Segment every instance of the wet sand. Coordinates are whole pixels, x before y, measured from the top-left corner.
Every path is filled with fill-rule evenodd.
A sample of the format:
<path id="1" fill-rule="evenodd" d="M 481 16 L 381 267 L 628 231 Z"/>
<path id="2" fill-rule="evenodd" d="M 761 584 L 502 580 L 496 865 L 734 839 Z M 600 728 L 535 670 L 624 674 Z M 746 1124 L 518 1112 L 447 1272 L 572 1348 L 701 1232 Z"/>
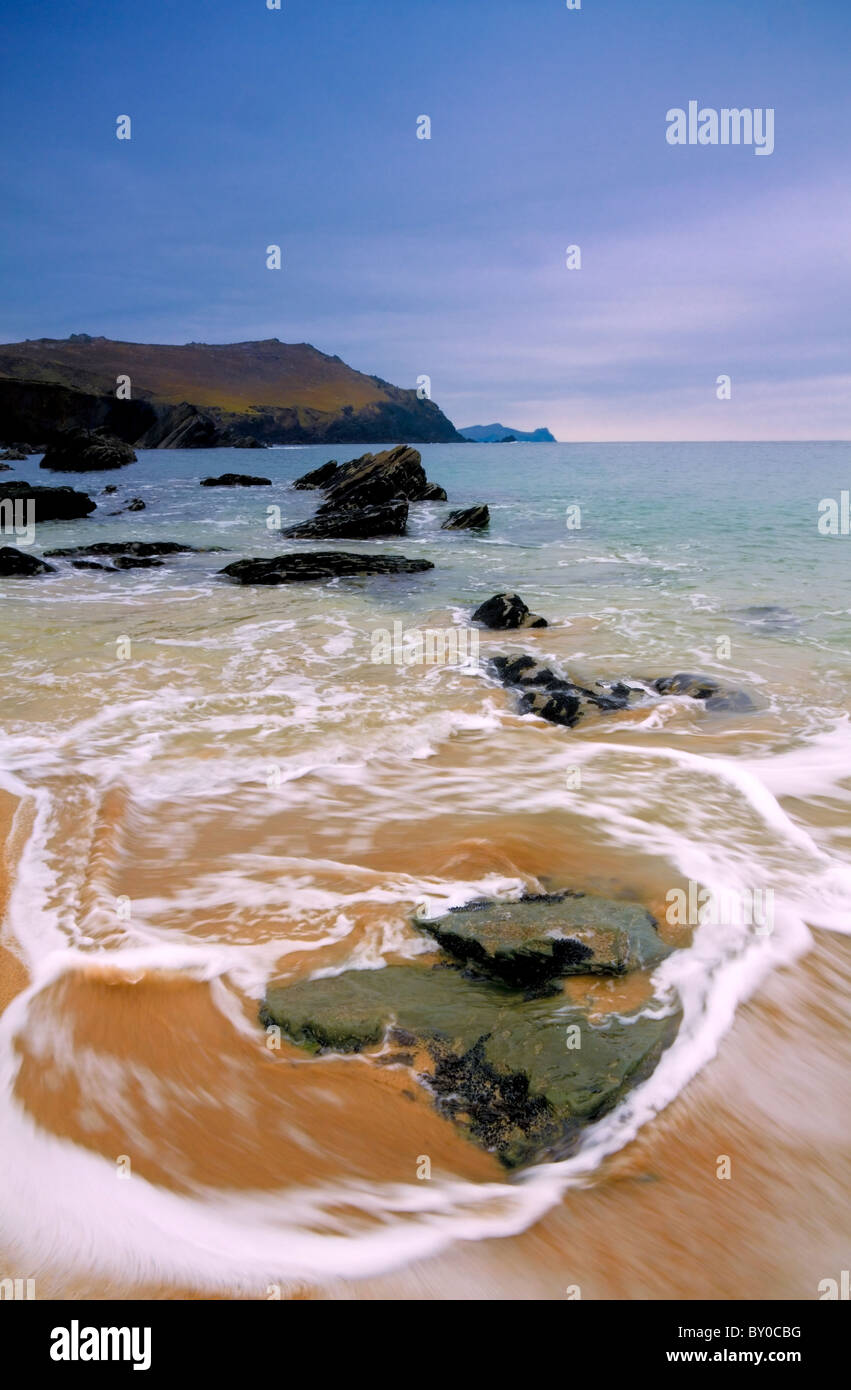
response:
<path id="1" fill-rule="evenodd" d="M 4 922 L 13 868 L 13 854 L 10 842 L 13 820 L 18 803 L 14 798 L 0 791 L 0 890 L 0 922 Z M 27 971 L 19 957 L 5 940 L 0 939 L 0 1014 L 4 1011 L 11 1000 L 25 988 L 28 982 Z"/>
<path id="2" fill-rule="evenodd" d="M 848 1251 L 842 1235 L 847 1219 L 849 1106 L 841 1107 L 851 1061 L 846 1015 L 851 979 L 851 940 L 817 931 L 810 955 L 773 975 L 741 1010 L 714 1060 L 636 1141 L 609 1161 L 590 1188 L 575 1190 L 533 1227 L 517 1237 L 455 1245 L 441 1255 L 376 1278 L 282 1287 L 282 1297 L 333 1299 L 565 1299 L 578 1288 L 583 1299 L 817 1299 L 819 1282 L 847 1267 Z M 34 1020 L 49 1025 L 52 1006 L 76 1021 L 73 1054 L 100 1052 L 145 1060 L 172 1092 L 167 1122 L 141 1091 L 133 1099 L 135 1121 L 123 1129 L 107 1106 L 99 1116 L 83 1070 L 59 1048 L 47 1067 L 24 1054 L 18 1092 L 39 1124 L 109 1156 L 132 1150 L 135 1171 L 178 1192 L 201 1184 L 272 1189 L 286 1170 L 289 1181 L 315 1181 L 345 1161 L 348 1171 L 391 1180 L 410 1179 L 397 1143 L 400 1106 L 405 1109 L 409 1155 L 432 1154 L 436 1171 L 482 1181 L 502 1179 L 500 1167 L 436 1117 L 404 1071 L 376 1069 L 357 1062 L 324 1062 L 318 1071 L 285 1045 L 275 1057 L 226 1027 L 203 985 L 158 973 L 132 984 L 96 964 L 59 982 L 35 1002 Z M 44 1268 L 38 1278 L 39 1298 L 208 1298 L 205 1289 L 125 1285 Z M 12 949 L 0 952 L 2 1007 L 26 985 L 26 971 Z M 16 803 L 5 795 L 0 800 L 5 896 L 15 856 L 8 842 Z M 221 1095 L 197 1105 L 214 1054 Z M 318 1092 L 335 1108 L 335 1125 L 315 1124 Z M 730 1158 L 730 1180 L 716 1176 L 722 1155 Z M 226 1103 L 239 1091 L 240 1111 Z M 183 1087 L 194 1103 L 181 1106 Z"/>

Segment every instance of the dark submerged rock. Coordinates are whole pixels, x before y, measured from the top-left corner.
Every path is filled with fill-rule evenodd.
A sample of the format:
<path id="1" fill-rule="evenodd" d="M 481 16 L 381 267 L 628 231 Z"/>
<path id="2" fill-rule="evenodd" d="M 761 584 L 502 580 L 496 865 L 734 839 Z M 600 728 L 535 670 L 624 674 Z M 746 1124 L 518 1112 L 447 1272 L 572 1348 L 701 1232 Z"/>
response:
<path id="1" fill-rule="evenodd" d="M 207 487 L 238 487 L 261 486 L 271 486 L 271 480 L 267 478 L 231 473 L 226 473 L 217 477 L 208 477 L 201 480 L 200 486 Z"/>
<path id="2" fill-rule="evenodd" d="M 416 920 L 415 924 L 430 934 L 448 954 L 518 988 L 530 988 L 560 976 L 579 974 L 619 974 L 656 965 L 671 952 L 661 939 L 653 916 L 638 904 L 601 898 L 579 892 L 530 896 L 514 902 L 479 901 L 453 910 L 438 919 Z"/>
<path id="3" fill-rule="evenodd" d="M 490 517 L 488 505 L 480 504 L 466 509 L 452 511 L 442 523 L 441 529 L 453 530 L 472 529 L 484 529 L 489 525 Z"/>
<path id="4" fill-rule="evenodd" d="M 123 542 L 98 542 L 81 546 L 57 548 L 44 552 L 48 557 L 65 558 L 92 556 L 107 556 L 130 555 L 138 557 L 148 557 L 190 552 L 196 549 L 190 545 L 181 543 L 161 541 L 146 542 L 142 541 L 125 541 Z"/>
<path id="5" fill-rule="evenodd" d="M 504 592 L 495 595 L 480 605 L 472 615 L 472 620 L 492 629 L 508 630 L 523 627 L 548 627 L 545 619 L 530 612 L 527 606 L 517 594 Z"/>
<path id="6" fill-rule="evenodd" d="M 96 509 L 96 503 L 86 494 L 75 490 L 69 486 L 34 485 L 20 480 L 3 484 L 2 491 L 3 497 L 15 500 L 32 501 L 34 505 L 36 523 L 53 520 L 71 520 L 85 517 Z"/>
<path id="7" fill-rule="evenodd" d="M 405 535 L 408 516 L 408 503 L 404 501 L 395 501 L 379 506 L 369 506 L 358 508 L 343 508 L 337 511 L 321 512 L 313 518 L 296 524 L 285 529 L 282 533 L 286 537 L 308 539 L 365 539 L 386 535 Z"/>
<path id="8" fill-rule="evenodd" d="M 435 568 L 431 562 L 418 559 L 413 560 L 399 555 L 362 555 L 344 552 L 293 552 L 267 558 L 248 558 L 236 561 L 224 567 L 219 573 L 239 583 L 272 585 L 293 582 L 323 580 L 343 576 L 379 574 L 418 573 Z"/>
<path id="9" fill-rule="evenodd" d="M 25 577 L 56 572 L 55 567 L 35 556 L 10 546 L 1 546 L 0 551 L 0 576 L 7 577 Z"/>
<path id="10" fill-rule="evenodd" d="M 40 468 L 52 471 L 99 471 L 119 468 L 136 461 L 136 453 L 130 445 L 115 437 L 104 432 L 73 429 L 59 434 L 47 450 L 40 463 Z"/>
<path id="11" fill-rule="evenodd" d="M 163 560 L 155 556 L 143 556 L 130 554 L 117 556 L 113 563 L 113 569 L 117 570 L 144 569 L 163 566 Z"/>
<path id="12" fill-rule="evenodd" d="M 497 656 L 490 661 L 489 670 L 503 684 L 519 694 L 518 710 L 522 713 L 532 713 L 553 723 L 573 727 L 589 713 L 604 714 L 628 709 L 635 703 L 657 695 L 686 695 L 702 701 L 707 709 L 714 711 L 747 711 L 756 707 L 746 692 L 721 688 L 712 678 L 683 673 L 649 682 L 635 681 L 595 682 L 595 690 L 578 684 L 568 675 L 542 663 L 529 654 L 523 653 L 514 656 Z"/>
<path id="13" fill-rule="evenodd" d="M 380 970 L 349 971 L 333 977 L 270 988 L 260 1012 L 261 1023 L 278 1025 L 291 1040 L 315 1051 L 358 1052 L 386 1041 L 410 1051 L 414 1045 L 428 1054 L 433 1068 L 417 1078 L 431 1093 L 438 1111 L 459 1126 L 471 1139 L 496 1154 L 506 1167 L 565 1156 L 574 1148 L 583 1127 L 611 1109 L 631 1087 L 647 1077 L 677 1032 L 678 1017 L 610 1016 L 600 1025 L 592 1025 L 585 1011 L 568 1003 L 563 995 L 526 1000 L 494 982 L 468 979 L 456 970 L 390 965 Z M 579 1025 L 581 1046 L 568 1049 L 566 1028 Z"/>
<path id="14" fill-rule="evenodd" d="M 670 677 L 660 678 L 653 682 L 653 688 L 661 695 L 684 695 L 704 702 L 706 708 L 715 711 L 749 711 L 755 708 L 754 702 L 745 691 L 723 687 L 712 678 L 690 673 L 679 673 Z"/>

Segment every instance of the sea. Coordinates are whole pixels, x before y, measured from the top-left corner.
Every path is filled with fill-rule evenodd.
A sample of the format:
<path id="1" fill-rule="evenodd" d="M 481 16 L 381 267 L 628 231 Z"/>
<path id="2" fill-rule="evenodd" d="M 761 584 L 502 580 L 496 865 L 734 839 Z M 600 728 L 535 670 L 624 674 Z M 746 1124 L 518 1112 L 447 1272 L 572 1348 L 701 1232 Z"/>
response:
<path id="1" fill-rule="evenodd" d="M 802 972 L 815 941 L 842 937 L 851 927 L 851 535 L 825 534 L 823 505 L 851 487 L 851 444 L 766 443 L 418 445 L 428 478 L 446 488 L 449 502 L 411 503 L 407 536 L 366 542 L 285 541 L 279 529 L 311 515 L 322 496 L 291 483 L 332 456 L 344 461 L 382 444 L 139 452 L 136 464 L 106 474 L 45 475 L 34 456 L 0 478 L 74 485 L 99 503 L 88 520 L 38 523 L 30 553 L 100 541 L 173 540 L 198 548 L 155 567 L 108 574 L 55 560 L 56 574 L 1 580 L 0 784 L 9 819 L 4 945 L 25 965 L 28 983 L 0 1017 L 0 1114 L 6 1175 L 0 1187 L 0 1246 L 10 1273 L 40 1279 L 59 1297 L 75 1290 L 276 1298 L 353 1285 L 486 1241 L 498 1297 L 501 1246 L 604 1186 L 616 1157 L 686 1107 L 744 1012 L 778 972 Z M 591 1128 L 571 1157 L 510 1174 L 437 1115 L 410 1072 L 355 1057 L 309 1056 L 286 1043 L 272 1045 L 256 1019 L 267 984 L 418 959 L 431 949 L 412 918 L 471 901 L 568 888 L 644 903 L 675 950 L 650 977 L 590 983 L 582 996 L 598 1014 L 683 1007 L 681 1030 L 653 1074 Z M 750 696 L 753 708 L 714 710 L 688 695 L 644 695 L 632 709 L 564 728 L 525 713 L 489 673 L 488 657 L 522 651 L 557 666 L 583 685 L 696 672 Z M 428 572 L 259 587 L 232 584 L 218 572 L 233 559 L 313 549 L 398 554 L 433 562 Z M 516 592 L 549 626 L 506 632 L 473 629 L 471 612 L 499 591 Z M 848 1020 L 805 1001 L 782 1025 L 815 1033 L 826 1056 L 839 1045 Z M 461 661 L 406 639 L 386 660 L 385 634 L 474 631 Z M 448 510 L 486 502 L 491 524 L 482 532 L 441 530 Z M 775 1084 L 763 1061 L 742 1051 L 736 1062 L 744 1094 Z M 272 487 L 200 488 L 200 478 L 229 471 L 264 474 Z M 726 904 L 723 912 L 675 920 L 670 905 L 703 895 Z M 134 496 L 146 509 L 115 514 Z"/>

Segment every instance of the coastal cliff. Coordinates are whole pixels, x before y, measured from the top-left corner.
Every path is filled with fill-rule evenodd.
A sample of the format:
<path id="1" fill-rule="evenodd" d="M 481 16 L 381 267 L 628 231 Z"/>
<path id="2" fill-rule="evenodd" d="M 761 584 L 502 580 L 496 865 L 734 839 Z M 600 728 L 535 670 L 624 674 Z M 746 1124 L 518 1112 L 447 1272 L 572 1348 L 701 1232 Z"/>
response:
<path id="1" fill-rule="evenodd" d="M 233 344 L 146 345 L 76 334 L 65 340 L 39 339 L 0 346 L 0 434 L 6 438 L 47 438 L 66 428 L 103 429 L 141 448 L 212 447 L 253 439 L 263 443 L 412 442 L 457 442 L 462 438 L 436 404 L 375 377 L 366 375 L 307 344 L 283 344 L 276 339 Z M 118 377 L 129 378 L 130 399 L 116 398 Z"/>

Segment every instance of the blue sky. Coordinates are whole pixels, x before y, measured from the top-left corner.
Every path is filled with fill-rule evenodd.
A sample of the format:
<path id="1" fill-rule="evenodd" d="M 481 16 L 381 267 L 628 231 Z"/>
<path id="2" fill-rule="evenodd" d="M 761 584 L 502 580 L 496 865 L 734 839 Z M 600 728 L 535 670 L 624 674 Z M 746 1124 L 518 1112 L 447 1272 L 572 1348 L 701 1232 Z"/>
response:
<path id="1" fill-rule="evenodd" d="M 522 429 L 546 424 L 561 439 L 851 438 L 851 82 L 851 0 L 583 0 L 578 12 L 559 0 L 282 0 L 281 11 L 267 11 L 265 0 L 42 1 L 4 9 L 4 77 L 0 98 L 5 147 L 0 216 L 0 340 L 91 332 L 140 341 L 304 340 L 401 385 L 429 374 L 434 398 L 458 425 L 499 420 Z M 671 147 L 666 141 L 666 112 L 694 100 L 707 107 L 774 107 L 775 151 L 765 158 L 746 147 Z M 266 269 L 265 247 L 282 245 L 283 270 Z M 566 245 L 581 245 L 582 270 L 565 269 Z M 116 116 L 132 117 L 132 141 L 115 139 Z M 732 399 L 717 400 L 716 378 L 732 377 Z M 416 139 L 417 116 L 432 121 L 432 139 Z"/>

